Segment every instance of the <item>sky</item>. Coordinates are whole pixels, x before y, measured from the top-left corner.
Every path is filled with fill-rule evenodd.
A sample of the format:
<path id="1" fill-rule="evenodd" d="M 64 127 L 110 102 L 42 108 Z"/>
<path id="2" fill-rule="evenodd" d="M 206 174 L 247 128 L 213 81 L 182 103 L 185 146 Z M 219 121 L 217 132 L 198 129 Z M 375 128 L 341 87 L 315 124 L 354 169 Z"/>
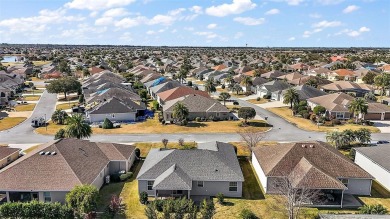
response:
<path id="1" fill-rule="evenodd" d="M 286 47 L 390 47 L 390 0 L 208 0 L 0 0 L 0 43 L 12 43 L 35 44 L 45 43 L 56 44 L 140 45 L 151 46 L 215 46 Z"/>

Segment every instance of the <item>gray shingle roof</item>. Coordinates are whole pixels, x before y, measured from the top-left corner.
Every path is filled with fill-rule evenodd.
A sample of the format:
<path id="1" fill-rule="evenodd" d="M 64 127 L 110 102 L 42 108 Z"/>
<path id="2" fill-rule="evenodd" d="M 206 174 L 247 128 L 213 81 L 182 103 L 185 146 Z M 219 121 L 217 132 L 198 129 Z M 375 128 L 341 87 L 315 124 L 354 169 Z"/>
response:
<path id="1" fill-rule="evenodd" d="M 169 150 L 159 149 L 152 149 L 149 153 L 137 177 L 138 180 L 154 180 L 163 174 L 167 175 L 166 171 L 174 165 L 179 168 L 191 178 L 191 180 L 198 181 L 245 181 L 233 147 L 233 146 L 229 144 L 220 142 L 214 142 L 215 147 L 217 147 L 219 151 L 204 149 L 195 149 L 185 150 L 173 149 Z M 181 175 L 179 176 L 183 177 L 185 176 Z"/>
<path id="2" fill-rule="evenodd" d="M 97 114 L 118 113 L 122 113 L 137 112 L 137 110 L 141 110 L 145 109 L 145 108 L 130 100 L 129 99 L 125 102 L 124 102 L 119 99 L 115 97 L 112 98 L 97 105 L 89 110 L 88 110 L 90 114 Z"/>
<path id="3" fill-rule="evenodd" d="M 149 89 L 152 91 L 152 92 L 156 94 L 157 93 L 164 92 L 164 91 L 172 89 L 183 85 L 180 82 L 176 81 L 167 81 L 167 82 L 157 85 Z"/>
<path id="4" fill-rule="evenodd" d="M 176 99 L 166 102 L 164 106 L 163 107 L 163 111 L 166 112 L 172 112 L 174 108 L 174 106 L 177 102 L 181 102 L 182 103 L 188 108 L 189 112 L 229 112 L 229 110 L 219 102 L 211 98 L 209 98 L 199 95 L 191 94 L 177 99 Z"/>
<path id="5" fill-rule="evenodd" d="M 390 171 L 390 164 L 389 160 L 390 156 L 390 145 L 380 145 L 382 146 L 368 147 L 363 147 L 355 148 L 356 152 L 357 151 L 375 163 Z"/>
<path id="6" fill-rule="evenodd" d="M 192 181 L 190 177 L 178 166 L 174 164 L 154 180 L 153 189 L 164 190 L 169 190 L 173 189 L 178 190 L 191 190 L 192 186 Z"/>

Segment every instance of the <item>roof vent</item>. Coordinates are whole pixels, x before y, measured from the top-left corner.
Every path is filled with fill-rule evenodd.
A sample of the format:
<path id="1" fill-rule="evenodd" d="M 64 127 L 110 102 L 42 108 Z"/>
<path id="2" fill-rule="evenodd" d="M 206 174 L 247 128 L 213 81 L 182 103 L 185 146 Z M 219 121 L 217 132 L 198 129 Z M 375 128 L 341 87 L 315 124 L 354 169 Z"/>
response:
<path id="1" fill-rule="evenodd" d="M 52 152 L 48 151 L 44 154 L 46 155 L 50 155 L 50 153 Z"/>
<path id="2" fill-rule="evenodd" d="M 311 143 L 310 148 L 314 148 L 314 145 L 312 144 Z"/>
<path id="3" fill-rule="evenodd" d="M 56 155 L 57 154 L 54 150 L 53 152 L 52 150 L 51 155 Z"/>
<path id="4" fill-rule="evenodd" d="M 39 153 L 40 155 L 44 155 L 46 153 L 44 151 L 40 151 Z"/>
<path id="5" fill-rule="evenodd" d="M 215 172 L 218 172 L 218 169 L 215 169 Z"/>
<path id="6" fill-rule="evenodd" d="M 306 148 L 306 145 L 302 144 L 302 148 Z"/>

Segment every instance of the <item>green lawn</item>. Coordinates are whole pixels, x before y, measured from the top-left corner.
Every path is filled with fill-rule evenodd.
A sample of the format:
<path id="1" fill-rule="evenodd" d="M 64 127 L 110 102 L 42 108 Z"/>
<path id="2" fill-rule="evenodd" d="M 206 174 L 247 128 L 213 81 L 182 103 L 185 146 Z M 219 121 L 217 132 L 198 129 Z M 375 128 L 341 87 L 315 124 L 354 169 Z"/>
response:
<path id="1" fill-rule="evenodd" d="M 6 130 L 11 128 L 23 122 L 23 121 L 27 119 L 26 117 L 7 117 L 0 120 L 0 131 Z"/>
<path id="2" fill-rule="evenodd" d="M 41 96 L 39 95 L 27 95 L 23 97 L 24 101 L 38 101 L 39 100 Z"/>
<path id="3" fill-rule="evenodd" d="M 36 105 L 37 104 L 20 104 L 16 106 L 15 107 L 15 111 L 19 112 L 24 111 L 33 111 Z"/>

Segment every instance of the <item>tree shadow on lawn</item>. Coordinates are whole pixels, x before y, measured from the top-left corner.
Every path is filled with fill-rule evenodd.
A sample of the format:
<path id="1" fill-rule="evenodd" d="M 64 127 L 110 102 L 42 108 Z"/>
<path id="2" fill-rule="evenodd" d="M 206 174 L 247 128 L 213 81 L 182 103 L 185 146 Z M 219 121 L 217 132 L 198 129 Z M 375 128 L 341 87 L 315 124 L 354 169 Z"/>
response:
<path id="1" fill-rule="evenodd" d="M 273 127 L 272 125 L 262 121 L 248 121 L 246 128 L 247 127 Z"/>
<path id="2" fill-rule="evenodd" d="M 190 122 L 184 127 L 197 128 L 202 127 L 206 127 L 209 125 L 202 123 L 194 122 Z"/>

